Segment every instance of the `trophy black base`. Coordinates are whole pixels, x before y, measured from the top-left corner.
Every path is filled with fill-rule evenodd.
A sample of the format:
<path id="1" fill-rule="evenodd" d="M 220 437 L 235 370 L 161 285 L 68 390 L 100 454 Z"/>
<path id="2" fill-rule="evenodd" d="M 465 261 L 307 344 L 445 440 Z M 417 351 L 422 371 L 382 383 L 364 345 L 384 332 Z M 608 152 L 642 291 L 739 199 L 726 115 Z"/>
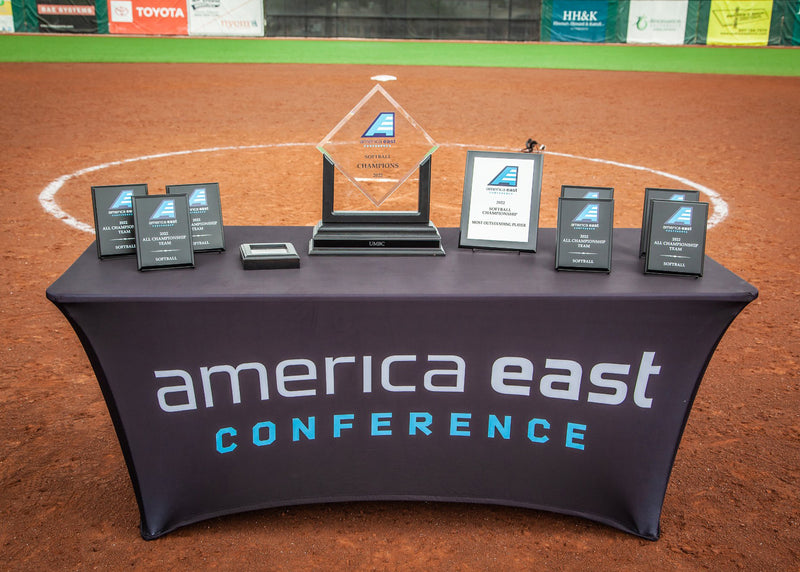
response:
<path id="1" fill-rule="evenodd" d="M 320 222 L 315 227 L 309 245 L 309 255 L 366 255 L 441 256 L 445 255 L 438 230 L 431 222 L 402 224 L 392 223 L 385 224 L 377 223 L 328 223 Z"/>

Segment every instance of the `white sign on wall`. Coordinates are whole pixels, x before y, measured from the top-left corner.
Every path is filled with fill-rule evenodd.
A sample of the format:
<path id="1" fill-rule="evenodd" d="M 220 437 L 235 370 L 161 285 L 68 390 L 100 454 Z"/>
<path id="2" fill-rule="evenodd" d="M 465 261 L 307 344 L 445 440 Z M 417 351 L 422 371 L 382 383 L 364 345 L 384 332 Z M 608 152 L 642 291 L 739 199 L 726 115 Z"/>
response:
<path id="1" fill-rule="evenodd" d="M 264 36 L 264 24 L 263 5 L 261 0 L 188 0 L 189 36 Z"/>
<path id="2" fill-rule="evenodd" d="M 627 34 L 627 43 L 683 44 L 685 35 L 688 5 L 688 0 L 631 0 Z"/>

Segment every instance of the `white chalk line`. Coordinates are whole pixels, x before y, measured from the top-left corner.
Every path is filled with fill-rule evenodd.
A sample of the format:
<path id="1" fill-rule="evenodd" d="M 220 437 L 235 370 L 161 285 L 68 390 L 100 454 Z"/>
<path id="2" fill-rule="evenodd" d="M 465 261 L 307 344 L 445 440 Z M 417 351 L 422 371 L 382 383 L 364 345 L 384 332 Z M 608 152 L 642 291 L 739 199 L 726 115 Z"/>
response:
<path id="1" fill-rule="evenodd" d="M 93 226 L 77 219 L 62 209 L 56 201 L 56 194 L 69 180 L 94 172 L 113 167 L 141 161 L 152 160 L 199 153 L 203 153 L 260 149 L 317 146 L 313 143 L 291 142 L 282 143 L 204 148 L 202 149 L 176 151 L 136 157 L 94 165 L 59 177 L 48 184 L 40 193 L 38 199 L 41 206 L 47 213 L 71 227 L 84 232 L 95 234 Z M 728 205 L 719 193 L 705 186 L 680 176 L 647 167 L 598 158 L 584 157 L 571 154 L 544 150 L 543 154 L 588 161 L 648 172 L 674 180 L 701 192 L 708 197 L 713 206 L 713 212 L 708 221 L 708 227 L 711 228 L 722 222 L 728 215 Z M 502 151 L 516 151 L 503 147 L 449 143 L 442 143 L 441 147 L 454 147 L 470 149 L 484 149 Z"/>

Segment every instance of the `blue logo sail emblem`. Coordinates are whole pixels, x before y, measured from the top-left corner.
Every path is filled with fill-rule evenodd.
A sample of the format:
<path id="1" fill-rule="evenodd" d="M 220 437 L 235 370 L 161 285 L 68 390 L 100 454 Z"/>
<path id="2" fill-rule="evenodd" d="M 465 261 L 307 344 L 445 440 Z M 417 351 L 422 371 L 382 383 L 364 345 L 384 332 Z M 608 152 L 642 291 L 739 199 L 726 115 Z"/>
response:
<path id="1" fill-rule="evenodd" d="M 665 225 L 690 226 L 692 225 L 692 207 L 686 206 L 678 209 L 665 223 Z"/>
<path id="2" fill-rule="evenodd" d="M 190 196 L 188 200 L 189 207 L 203 207 L 208 206 L 206 189 L 205 187 L 201 187 L 194 190 Z"/>
<path id="3" fill-rule="evenodd" d="M 517 186 L 518 166 L 505 166 L 492 180 L 489 184 L 491 186 L 502 186 L 513 187 Z"/>
<path id="4" fill-rule="evenodd" d="M 160 204 L 151 216 L 149 220 L 157 220 L 172 219 L 176 218 L 175 213 L 175 201 L 172 199 L 164 199 Z"/>
<path id="5" fill-rule="evenodd" d="M 362 136 L 362 138 L 395 138 L 395 112 L 383 112 L 378 115 Z"/>
<path id="6" fill-rule="evenodd" d="M 585 206 L 582 210 L 573 220 L 573 222 L 589 222 L 594 223 L 598 222 L 598 204 L 591 203 Z"/>
<path id="7" fill-rule="evenodd" d="M 594 199 L 598 199 L 599 197 L 599 191 L 587 191 L 584 196 L 583 198 Z"/>
<path id="8" fill-rule="evenodd" d="M 119 193 L 117 197 L 112 204 L 109 210 L 113 210 L 132 209 L 132 204 L 133 190 L 124 190 Z"/>
<path id="9" fill-rule="evenodd" d="M 668 199 L 671 201 L 685 201 L 685 194 L 674 194 Z"/>

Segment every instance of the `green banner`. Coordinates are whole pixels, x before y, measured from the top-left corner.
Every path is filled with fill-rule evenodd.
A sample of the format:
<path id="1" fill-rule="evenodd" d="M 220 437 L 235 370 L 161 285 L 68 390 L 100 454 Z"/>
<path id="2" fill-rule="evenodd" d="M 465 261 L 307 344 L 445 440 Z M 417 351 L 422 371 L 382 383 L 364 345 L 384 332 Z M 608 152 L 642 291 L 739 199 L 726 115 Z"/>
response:
<path id="1" fill-rule="evenodd" d="M 542 4 L 540 37 L 542 41 L 592 43 L 615 42 L 617 35 L 617 17 L 619 0 L 543 0 Z"/>

